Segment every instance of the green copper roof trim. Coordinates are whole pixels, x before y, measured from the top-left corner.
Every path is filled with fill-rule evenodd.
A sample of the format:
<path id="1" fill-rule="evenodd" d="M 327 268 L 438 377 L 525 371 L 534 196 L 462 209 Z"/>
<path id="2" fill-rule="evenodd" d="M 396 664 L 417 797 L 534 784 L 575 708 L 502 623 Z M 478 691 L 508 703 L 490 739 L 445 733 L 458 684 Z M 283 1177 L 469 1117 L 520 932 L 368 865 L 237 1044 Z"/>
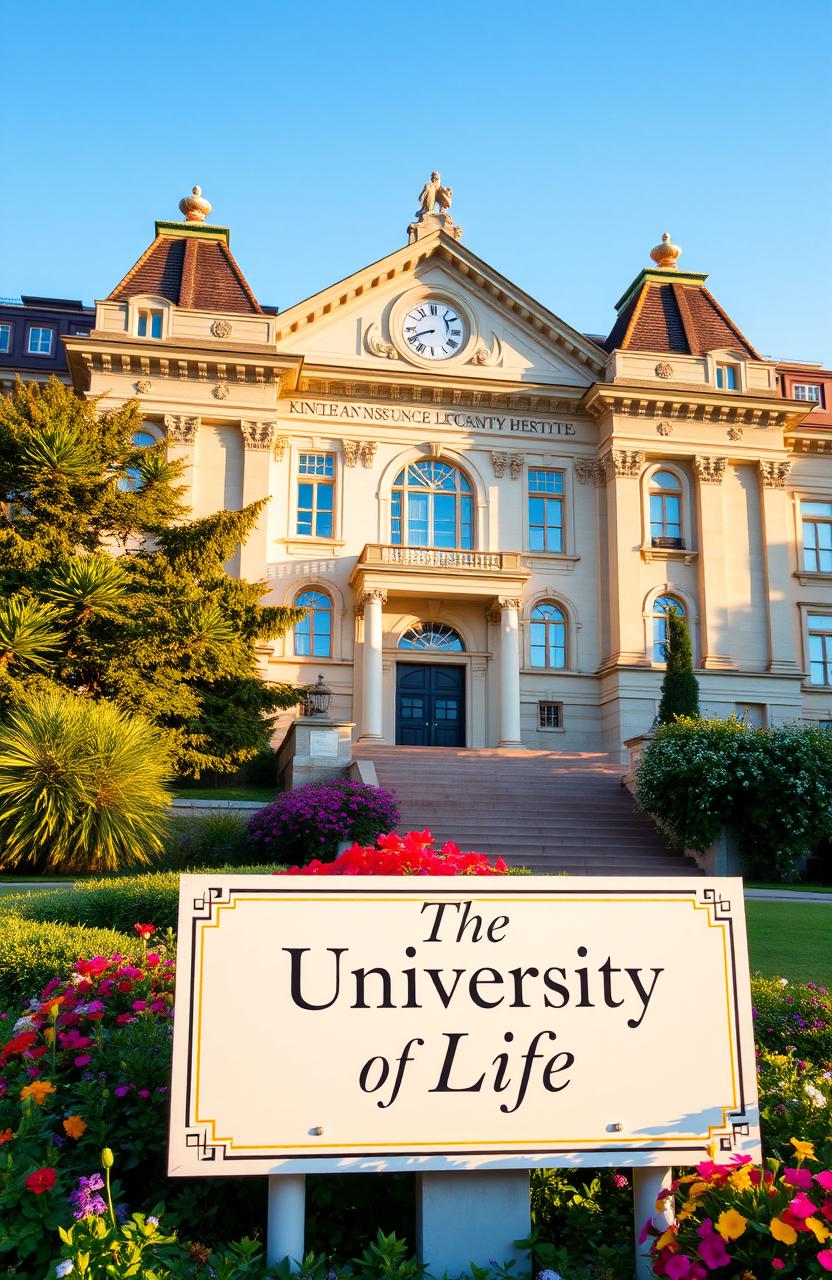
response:
<path id="1" fill-rule="evenodd" d="M 706 273 L 696 273 L 684 271 L 655 268 L 644 268 L 620 298 L 615 304 L 615 308 L 618 313 L 625 307 L 639 287 L 644 283 L 682 283 L 701 288 L 708 277 Z"/>
<path id="2" fill-rule="evenodd" d="M 230 228 L 199 223 L 155 221 L 155 237 L 164 236 L 178 238 L 192 237 L 196 238 L 203 237 L 210 240 L 222 240 L 230 247 Z"/>

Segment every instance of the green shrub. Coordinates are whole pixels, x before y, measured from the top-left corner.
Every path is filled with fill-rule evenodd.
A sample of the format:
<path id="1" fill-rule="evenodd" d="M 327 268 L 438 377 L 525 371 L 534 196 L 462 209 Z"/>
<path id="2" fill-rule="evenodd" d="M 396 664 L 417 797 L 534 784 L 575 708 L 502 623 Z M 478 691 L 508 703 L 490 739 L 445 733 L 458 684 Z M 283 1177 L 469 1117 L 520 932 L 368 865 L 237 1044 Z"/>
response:
<path id="1" fill-rule="evenodd" d="M 214 868 L 221 865 L 236 866 L 257 861 L 257 851 L 251 848 L 248 841 L 246 819 L 232 811 L 214 813 L 182 825 L 167 843 L 166 850 L 160 864 L 169 869 L 200 868 Z"/>
<path id="2" fill-rule="evenodd" d="M 55 976 L 67 976 L 78 958 L 117 953 L 133 956 L 140 950 L 135 934 L 129 936 L 109 928 L 89 928 L 63 923 L 42 923 L 35 919 L 5 915 L 0 928 L 0 1007 L 11 1006 L 40 994 L 46 984 Z"/>
<path id="3" fill-rule="evenodd" d="M 793 1051 L 799 1060 L 804 1060 L 827 1070 L 832 1062 L 832 997 L 826 987 L 813 983 L 791 983 L 784 979 L 754 976 L 751 981 L 755 1040 L 758 1046 L 775 1053 Z"/>
<path id="4" fill-rule="evenodd" d="M 666 669 L 662 684 L 658 716 L 660 723 L 673 723 L 677 716 L 699 718 L 698 683 L 694 674 L 690 634 L 686 623 L 676 609 L 669 607 L 666 618 L 667 636 L 665 644 Z"/>
<path id="5" fill-rule="evenodd" d="M 832 833 L 832 736 L 816 728 L 792 724 L 772 729 L 759 729 L 733 717 L 726 719 L 682 719 L 660 726 L 645 752 L 637 776 L 637 800 L 640 807 L 663 821 L 678 844 L 701 851 L 713 843 L 722 827 L 728 827 L 735 836 L 749 873 L 760 879 L 776 881 L 794 877 L 800 858 Z"/>
<path id="6" fill-rule="evenodd" d="M 149 862 L 151 853 L 161 851 L 170 796 L 163 784 L 169 775 L 160 731 L 137 715 L 128 715 L 110 703 L 93 701 L 54 690 L 29 694 L 0 727 L 0 865 L 9 868 L 78 872 L 113 870 Z"/>

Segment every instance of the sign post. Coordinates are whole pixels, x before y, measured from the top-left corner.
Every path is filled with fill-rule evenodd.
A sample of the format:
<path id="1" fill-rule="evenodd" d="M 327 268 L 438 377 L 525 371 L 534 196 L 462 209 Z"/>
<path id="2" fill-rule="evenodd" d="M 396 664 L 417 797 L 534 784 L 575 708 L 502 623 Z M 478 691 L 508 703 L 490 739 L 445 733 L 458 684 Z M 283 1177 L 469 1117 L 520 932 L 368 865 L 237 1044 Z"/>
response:
<path id="1" fill-rule="evenodd" d="M 636 1217 L 655 1215 L 655 1197 L 671 1167 L 738 1154 L 761 1157 L 741 880 L 679 878 L 182 876 L 169 1158 L 171 1176 L 265 1173 L 270 1177 L 269 1259 L 302 1256 L 303 1175 L 315 1172 L 361 1173 L 407 1171 L 421 1175 L 421 1257 L 436 1271 L 459 1269 L 455 1250 L 474 1251 L 460 1265 L 485 1262 L 515 1236 L 520 1201 L 528 1224 L 527 1173 L 535 1167 L 631 1167 Z M 462 1231 L 460 1199 L 480 1226 L 467 1235 Z M 438 1206 L 455 1185 L 453 1223 Z"/>

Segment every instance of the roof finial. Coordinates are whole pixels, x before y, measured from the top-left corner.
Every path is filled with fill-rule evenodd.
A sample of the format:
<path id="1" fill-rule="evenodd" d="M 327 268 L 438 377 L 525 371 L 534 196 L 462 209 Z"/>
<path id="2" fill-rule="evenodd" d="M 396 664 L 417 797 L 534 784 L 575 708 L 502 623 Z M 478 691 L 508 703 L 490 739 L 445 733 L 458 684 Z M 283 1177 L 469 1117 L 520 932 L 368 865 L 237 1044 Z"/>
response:
<path id="1" fill-rule="evenodd" d="M 203 223 L 212 210 L 212 204 L 202 197 L 201 189 L 198 185 L 193 187 L 193 194 L 182 199 L 179 203 L 179 207 L 187 222 L 196 222 Z"/>
<path id="2" fill-rule="evenodd" d="M 670 232 L 665 232 L 662 237 L 662 243 L 654 247 L 650 252 L 650 256 L 660 269 L 676 269 L 678 258 L 683 250 L 670 242 Z"/>

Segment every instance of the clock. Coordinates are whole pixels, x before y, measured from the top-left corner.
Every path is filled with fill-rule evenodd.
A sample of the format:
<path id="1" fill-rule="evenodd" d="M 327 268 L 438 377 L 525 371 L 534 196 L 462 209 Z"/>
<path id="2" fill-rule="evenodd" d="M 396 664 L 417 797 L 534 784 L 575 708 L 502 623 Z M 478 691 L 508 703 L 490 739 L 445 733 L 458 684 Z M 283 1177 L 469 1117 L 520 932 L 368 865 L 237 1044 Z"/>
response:
<path id="1" fill-rule="evenodd" d="M 466 326 L 459 310 L 452 304 L 438 299 L 426 298 L 411 306 L 402 319 L 402 338 L 409 351 L 425 360 L 445 360 L 457 354 L 462 348 L 466 340 Z"/>

